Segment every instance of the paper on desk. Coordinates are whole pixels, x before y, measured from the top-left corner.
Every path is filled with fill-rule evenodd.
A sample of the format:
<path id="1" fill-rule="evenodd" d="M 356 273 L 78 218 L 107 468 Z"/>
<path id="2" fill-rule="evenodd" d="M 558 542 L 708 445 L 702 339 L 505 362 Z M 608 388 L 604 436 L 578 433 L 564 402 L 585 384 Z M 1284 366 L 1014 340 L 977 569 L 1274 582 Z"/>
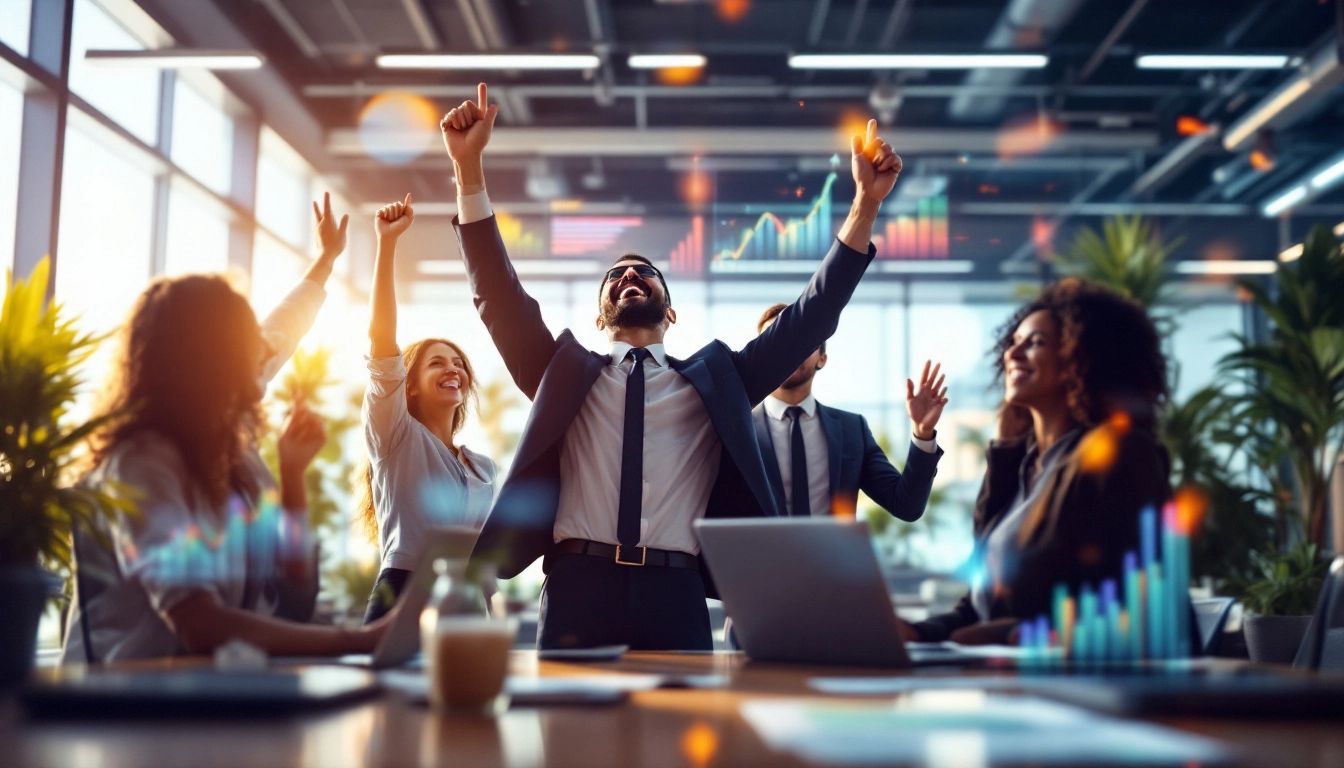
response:
<path id="1" fill-rule="evenodd" d="M 978 765 L 1025 762 L 1070 765 L 1093 762 L 1136 765 L 1218 761 L 1224 753 L 1213 741 L 1157 726 L 1102 717 L 1077 708 L 1026 697 L 993 696 L 979 691 L 922 691 L 902 700 L 895 705 L 791 699 L 744 702 L 741 714 L 770 748 L 798 755 L 809 762 L 856 765 L 915 762 L 933 765 Z"/>
<path id="2" fill-rule="evenodd" d="M 728 679 L 721 675 L 605 674 L 601 675 L 580 675 L 544 678 L 511 676 L 506 680 L 506 691 L 520 690 L 532 693 L 551 687 L 562 688 L 566 690 L 587 688 L 614 689 L 634 692 L 665 688 L 693 688 L 697 689 L 723 687 Z M 383 671 L 379 677 L 384 686 L 415 700 L 426 700 L 428 695 L 428 681 L 426 673 L 421 670 L 398 670 Z"/>
<path id="3" fill-rule="evenodd" d="M 915 691 L 938 690 L 975 690 L 990 691 L 1019 690 L 1023 688 L 1023 683 L 1019 678 L 961 676 L 957 677 L 925 677 L 905 675 L 899 676 L 856 677 L 814 677 L 806 681 L 809 687 L 821 693 L 836 695 L 892 695 Z"/>

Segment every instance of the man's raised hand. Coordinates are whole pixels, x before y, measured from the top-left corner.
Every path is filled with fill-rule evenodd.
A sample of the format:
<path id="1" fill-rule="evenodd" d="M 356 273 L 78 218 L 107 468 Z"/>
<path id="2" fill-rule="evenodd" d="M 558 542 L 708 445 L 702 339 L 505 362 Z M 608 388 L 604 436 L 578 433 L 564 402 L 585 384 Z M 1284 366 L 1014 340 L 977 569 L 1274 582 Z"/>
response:
<path id="1" fill-rule="evenodd" d="M 877 135 L 877 120 L 869 119 L 864 137 L 853 136 L 851 140 L 852 172 L 857 188 L 857 195 L 867 198 L 875 202 L 881 202 L 889 195 L 903 166 L 901 157 L 894 152 L 889 144 Z"/>
<path id="2" fill-rule="evenodd" d="M 475 102 L 468 100 L 445 114 L 440 123 L 446 149 L 455 163 L 473 162 L 478 160 L 489 140 L 495 119 L 498 113 L 498 106 L 489 104 L 486 83 L 478 83 L 478 98 Z"/>
<path id="3" fill-rule="evenodd" d="M 403 200 L 380 207 L 375 214 L 374 220 L 376 236 L 380 239 L 397 239 L 408 230 L 413 222 L 414 216 L 411 193 L 407 193 Z"/>
<path id="4" fill-rule="evenodd" d="M 312 203 L 315 220 L 314 226 L 317 240 L 321 249 L 321 256 L 327 259 L 333 259 L 345 250 L 347 239 L 347 228 L 349 220 L 348 214 L 342 215 L 338 223 L 332 213 L 329 191 L 323 195 L 323 201 L 320 209 L 316 202 Z"/>

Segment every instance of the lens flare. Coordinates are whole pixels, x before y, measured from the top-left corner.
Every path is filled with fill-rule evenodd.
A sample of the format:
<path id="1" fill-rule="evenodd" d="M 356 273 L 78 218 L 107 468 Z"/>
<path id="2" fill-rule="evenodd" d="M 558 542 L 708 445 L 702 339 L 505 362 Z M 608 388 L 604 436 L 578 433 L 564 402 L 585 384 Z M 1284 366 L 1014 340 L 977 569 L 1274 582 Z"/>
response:
<path id="1" fill-rule="evenodd" d="M 704 72 L 704 67 L 667 67 L 655 70 L 655 79 L 661 84 L 671 86 L 680 86 L 693 84 L 700 81 Z"/>
<path id="2" fill-rule="evenodd" d="M 717 752 L 719 740 L 717 734 L 713 728 L 704 722 L 697 722 L 689 727 L 684 733 L 681 742 L 682 752 L 687 761 L 693 766 L 700 768 L 708 765 Z"/>
<path id="3" fill-rule="evenodd" d="M 740 22 L 750 12 L 751 6 L 750 0 L 717 0 L 716 7 L 716 12 L 719 18 L 726 23 L 733 24 Z"/>
<path id="4" fill-rule="evenodd" d="M 361 111 L 358 121 L 358 134 L 360 142 L 369 155 L 389 165 L 405 165 L 437 144 L 438 112 L 433 104 L 422 96 L 408 92 L 388 91 L 371 98 Z"/>
<path id="5" fill-rule="evenodd" d="M 1179 531 L 1188 536 L 1196 534 L 1201 530 L 1203 520 L 1208 510 L 1209 503 L 1208 498 L 1203 489 L 1196 486 L 1184 486 L 1175 492 L 1173 500 L 1176 512 L 1176 523 Z"/>
<path id="6" fill-rule="evenodd" d="M 683 201 L 693 208 L 700 208 L 709 202 L 713 194 L 713 181 L 707 173 L 698 169 L 694 169 L 682 175 L 678 183 L 679 195 Z"/>
<path id="7" fill-rule="evenodd" d="M 1079 467 L 1085 473 L 1092 474 L 1108 472 L 1116 461 L 1118 454 L 1118 440 L 1114 429 L 1108 424 L 1104 424 L 1088 432 L 1078 447 Z"/>

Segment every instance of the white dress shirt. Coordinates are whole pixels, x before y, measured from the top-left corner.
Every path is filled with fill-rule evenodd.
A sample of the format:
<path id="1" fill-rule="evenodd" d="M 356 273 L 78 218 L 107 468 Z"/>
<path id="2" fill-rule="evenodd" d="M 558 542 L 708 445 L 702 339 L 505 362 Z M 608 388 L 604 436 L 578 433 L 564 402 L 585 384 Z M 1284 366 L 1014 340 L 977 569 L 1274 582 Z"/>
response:
<path id="1" fill-rule="evenodd" d="M 829 450 L 814 396 L 810 394 L 798 404 L 803 410 L 801 422 L 808 472 L 809 508 L 813 516 L 830 515 L 832 511 L 829 466 Z M 787 413 L 790 404 L 770 394 L 763 402 L 782 484 L 786 510 L 792 513 L 792 419 Z M 912 438 L 913 445 L 928 453 L 937 453 L 936 441 Z"/>
<path id="2" fill-rule="evenodd" d="M 721 444 L 698 392 L 682 375 L 668 367 L 663 345 L 657 344 L 645 348 L 652 354 L 644 360 L 645 394 L 642 503 L 639 545 L 698 554 L 699 546 L 691 526 L 704 515 L 720 460 Z M 612 342 L 610 363 L 603 368 L 564 438 L 561 453 L 561 487 L 553 540 L 576 538 L 618 545 L 617 530 L 622 457 L 626 382 L 632 363 L 626 356 L 632 346 L 622 342 Z"/>

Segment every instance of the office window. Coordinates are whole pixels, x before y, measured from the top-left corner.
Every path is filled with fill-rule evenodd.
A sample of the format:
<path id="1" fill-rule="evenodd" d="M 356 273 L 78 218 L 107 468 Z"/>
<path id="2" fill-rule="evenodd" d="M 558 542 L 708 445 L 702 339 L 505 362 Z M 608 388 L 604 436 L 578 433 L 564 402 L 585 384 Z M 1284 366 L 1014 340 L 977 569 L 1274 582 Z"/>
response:
<path id="1" fill-rule="evenodd" d="M 1178 327 L 1166 347 L 1174 381 L 1173 396 L 1176 402 L 1182 402 L 1197 390 L 1217 382 L 1217 363 L 1224 355 L 1236 349 L 1237 345 L 1231 334 L 1242 332 L 1242 305 L 1229 302 L 1185 308 L 1178 315 Z"/>
<path id="2" fill-rule="evenodd" d="M 156 68 L 114 67 L 88 63 L 84 57 L 88 49 L 139 50 L 148 47 L 112 16 L 91 0 L 75 0 L 69 78 L 71 90 L 149 145 L 156 144 L 159 100 L 160 74 Z"/>
<path id="3" fill-rule="evenodd" d="M 288 292 L 301 280 L 307 264 L 293 249 L 284 243 L 259 231 L 254 240 L 250 281 L 250 292 L 252 305 L 259 319 L 275 308 Z"/>
<path id="4" fill-rule="evenodd" d="M 213 99 L 180 77 L 176 80 L 174 92 L 171 156 L 174 162 L 211 189 L 226 195 L 230 192 L 233 149 L 233 119 L 219 104 L 218 99 Z"/>
<path id="5" fill-rule="evenodd" d="M 73 120 L 65 137 L 64 177 L 79 182 L 62 184 L 61 211 L 55 288 L 57 297 L 81 317 L 81 328 L 102 333 L 119 325 L 136 295 L 143 289 L 150 275 L 150 265 L 154 178 L 149 169 L 133 161 L 134 149 L 88 125 L 87 120 Z"/>
<path id="6" fill-rule="evenodd" d="M 29 42 L 31 6 L 31 0 L 0 0 L 0 42 L 21 54 L 27 55 Z"/>
<path id="7" fill-rule="evenodd" d="M 263 128 L 261 132 L 257 173 L 256 214 L 257 221 L 294 247 L 304 250 L 308 248 L 312 217 L 309 179 L 314 175 L 302 157 L 270 129 Z"/>
<path id="8" fill-rule="evenodd" d="M 230 215 L 226 208 L 184 180 L 174 180 L 170 187 L 164 273 L 172 274 L 225 271 L 228 267 Z"/>
<path id="9" fill-rule="evenodd" d="M 14 263 L 15 232 L 18 176 L 21 151 L 21 134 L 23 93 L 0 77 L 0 270 L 11 269 Z"/>

